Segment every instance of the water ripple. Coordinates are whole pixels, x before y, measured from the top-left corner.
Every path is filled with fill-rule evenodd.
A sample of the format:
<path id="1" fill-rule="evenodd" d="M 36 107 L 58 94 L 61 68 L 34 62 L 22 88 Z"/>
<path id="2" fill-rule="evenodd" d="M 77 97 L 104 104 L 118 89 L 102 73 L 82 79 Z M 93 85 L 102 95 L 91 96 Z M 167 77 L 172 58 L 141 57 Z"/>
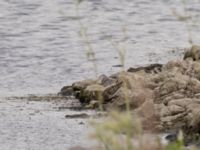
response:
<path id="1" fill-rule="evenodd" d="M 99 73 L 111 74 L 121 69 L 111 67 L 120 63 L 118 53 L 111 41 L 120 42 L 124 40 L 124 29 L 127 29 L 128 44 L 126 44 L 127 54 L 126 67 L 142 65 L 154 62 L 159 62 L 163 63 L 171 59 L 180 57 L 183 48 L 188 46 L 187 41 L 187 33 L 185 27 L 181 22 L 177 21 L 175 16 L 172 15 L 172 8 L 182 9 L 178 1 L 168 0 L 133 0 L 84 0 L 80 6 L 80 17 L 76 17 L 75 5 L 74 0 L 59 0 L 55 1 L 43 0 L 0 0 L 0 68 L 1 72 L 0 77 L 0 93 L 16 95 L 30 93 L 35 93 L 54 92 L 64 85 L 72 83 L 74 81 L 94 76 L 93 65 L 87 60 L 85 47 L 79 33 L 81 29 L 78 23 L 79 18 L 87 29 L 87 34 L 96 54 Z M 197 0 L 192 1 L 188 1 L 188 11 L 198 18 L 200 5 Z M 195 33 L 200 30 L 196 25 L 193 32 L 195 41 L 200 41 L 200 36 Z M 169 53 L 170 50 L 177 49 L 175 53 Z"/>

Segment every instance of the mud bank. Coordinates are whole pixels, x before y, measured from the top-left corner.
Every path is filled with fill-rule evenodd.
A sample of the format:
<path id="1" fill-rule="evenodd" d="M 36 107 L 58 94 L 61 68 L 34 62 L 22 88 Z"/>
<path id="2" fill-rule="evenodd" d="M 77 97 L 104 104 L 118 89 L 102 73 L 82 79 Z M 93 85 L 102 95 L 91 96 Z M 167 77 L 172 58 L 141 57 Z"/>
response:
<path id="1" fill-rule="evenodd" d="M 176 131 L 182 129 L 187 136 L 187 140 L 191 140 L 189 135 L 195 135 L 196 139 L 199 139 L 200 129 L 200 46 L 194 46 L 184 54 L 183 59 L 171 61 L 165 64 L 153 64 L 145 67 L 135 68 L 131 68 L 127 70 L 110 76 L 102 75 L 97 79 L 91 79 L 73 83 L 71 86 L 66 86 L 62 88 L 59 94 L 65 96 L 75 96 L 81 102 L 83 107 L 88 108 L 97 108 L 102 105 L 105 110 L 111 110 L 116 109 L 125 110 L 127 106 L 131 109 L 133 114 L 137 114 L 142 120 L 144 129 L 157 132 Z M 149 124 L 149 120 L 151 120 L 151 124 Z"/>

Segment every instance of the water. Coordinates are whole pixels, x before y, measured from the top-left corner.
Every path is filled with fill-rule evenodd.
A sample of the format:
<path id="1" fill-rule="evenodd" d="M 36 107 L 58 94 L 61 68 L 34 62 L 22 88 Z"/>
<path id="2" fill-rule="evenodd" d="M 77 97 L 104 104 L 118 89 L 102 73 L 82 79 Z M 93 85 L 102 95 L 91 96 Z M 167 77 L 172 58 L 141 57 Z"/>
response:
<path id="1" fill-rule="evenodd" d="M 89 140 L 88 133 L 91 133 L 91 128 L 88 124 L 88 120 L 79 118 L 75 119 L 69 119 L 65 118 L 65 115 L 79 114 L 82 112 L 76 112 L 68 110 L 59 110 L 58 107 L 66 106 L 66 101 L 53 101 L 49 102 L 41 101 L 32 101 L 16 99 L 10 100 L 4 100 L 0 99 L 0 150 L 66 150 L 71 147 L 78 145 L 83 145 L 88 148 L 94 141 Z M 92 111 L 85 111 L 84 113 L 92 114 Z"/>
<path id="2" fill-rule="evenodd" d="M 94 77 L 94 73 L 92 63 L 87 61 L 86 52 L 84 45 L 79 34 L 80 29 L 77 18 L 75 8 L 75 0 L 59 0 L 55 1 L 43 0 L 1 0 L 0 4 L 0 87 L 1 95 L 18 95 L 30 93 L 42 93 L 57 92 L 64 85 L 72 83 L 74 81 L 90 77 Z M 134 2 L 130 0 L 84 0 L 80 6 L 80 18 L 87 29 L 89 37 L 96 54 L 99 74 L 109 74 L 120 69 L 111 66 L 119 64 L 119 56 L 117 50 L 112 46 L 111 41 L 119 42 L 123 40 L 123 33 L 122 29 L 126 27 L 128 39 L 125 44 L 127 49 L 126 56 L 126 67 L 147 64 L 151 62 L 165 62 L 178 56 L 181 50 L 176 51 L 176 49 L 180 49 L 188 46 L 186 29 L 183 23 L 178 21 L 172 14 L 172 8 L 176 8 L 180 12 L 182 8 L 179 1 L 175 1 L 169 0 L 165 1 L 157 0 L 135 0 Z M 189 1 L 188 8 L 192 15 L 198 14 L 200 6 L 197 0 Z M 199 34 L 194 34 L 200 30 L 194 26 L 193 33 L 196 42 L 200 39 Z"/>
<path id="3" fill-rule="evenodd" d="M 0 0 L 0 97 L 6 97 L 12 95 L 16 96 L 30 94 L 38 94 L 57 93 L 62 86 L 69 84 L 75 81 L 87 78 L 94 77 L 94 69 L 92 63 L 87 60 L 85 46 L 82 39 L 79 34 L 80 28 L 76 14 L 74 0 Z M 182 12 L 182 6 L 179 0 L 91 0 L 84 0 L 80 6 L 80 19 L 87 29 L 89 39 L 96 54 L 98 70 L 99 74 L 110 74 L 118 71 L 121 69 L 112 66 L 120 64 L 118 51 L 113 46 L 111 40 L 115 43 L 124 43 L 126 50 L 126 68 L 153 63 L 164 63 L 172 59 L 181 58 L 184 48 L 189 46 L 188 41 L 188 33 L 185 24 L 181 22 L 172 14 L 172 10 L 176 8 L 178 12 Z M 79 120 L 65 120 L 64 117 L 67 113 L 72 113 L 67 110 L 59 111 L 53 108 L 56 106 L 50 102 L 45 102 L 9 101 L 0 98 L 0 127 L 1 131 L 0 144 L 0 149 L 4 150 L 9 149 L 19 150 L 26 149 L 65 149 L 78 144 L 84 143 L 85 136 L 89 129 L 87 125 L 83 126 L 79 126 Z M 198 14 L 200 10 L 200 4 L 198 0 L 188 1 L 187 9 L 193 16 L 192 33 L 195 43 L 199 42 L 200 38 L 198 25 L 199 21 Z M 126 29 L 126 41 L 124 41 L 124 34 L 123 29 Z"/>

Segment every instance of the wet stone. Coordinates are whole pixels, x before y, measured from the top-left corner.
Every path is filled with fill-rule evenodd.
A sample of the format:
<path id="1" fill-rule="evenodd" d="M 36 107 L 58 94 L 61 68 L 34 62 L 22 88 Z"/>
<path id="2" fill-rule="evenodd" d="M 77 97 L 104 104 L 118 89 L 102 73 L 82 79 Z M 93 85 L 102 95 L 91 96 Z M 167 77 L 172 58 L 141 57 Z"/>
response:
<path id="1" fill-rule="evenodd" d="M 85 118 L 89 118 L 90 116 L 89 115 L 85 113 L 80 113 L 82 114 L 75 114 L 65 115 L 65 118 L 69 119 L 80 118 L 84 119 Z"/>
<path id="2" fill-rule="evenodd" d="M 74 91 L 72 86 L 64 86 L 58 94 L 58 95 L 69 96 L 73 96 L 74 95 Z"/>
<path id="3" fill-rule="evenodd" d="M 128 69 L 127 72 L 134 72 L 143 71 L 147 73 L 158 73 L 162 71 L 162 66 L 164 65 L 160 64 L 152 64 L 150 65 L 145 67 L 131 68 Z"/>

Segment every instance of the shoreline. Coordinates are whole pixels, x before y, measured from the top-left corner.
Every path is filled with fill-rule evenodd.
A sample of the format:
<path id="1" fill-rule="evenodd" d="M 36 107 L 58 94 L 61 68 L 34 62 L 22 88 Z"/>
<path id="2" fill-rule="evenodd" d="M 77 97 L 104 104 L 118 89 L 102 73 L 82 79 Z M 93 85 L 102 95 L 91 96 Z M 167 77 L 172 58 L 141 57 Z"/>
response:
<path id="1" fill-rule="evenodd" d="M 178 60 L 170 61 L 165 64 L 151 64 L 147 66 L 136 68 L 131 68 L 126 71 L 123 71 L 110 76 L 102 75 L 95 79 L 89 79 L 76 82 L 69 86 L 64 86 L 61 90 L 59 94 L 65 96 L 74 96 L 82 103 L 83 107 L 94 109 L 102 107 L 105 111 L 119 110 L 126 110 L 127 108 L 131 110 L 132 114 L 136 114 L 142 121 L 142 126 L 144 130 L 148 130 L 154 133 L 157 132 L 176 132 L 183 129 L 185 144 L 194 143 L 199 144 L 197 139 L 200 139 L 200 112 L 199 114 L 200 106 L 200 46 L 195 45 L 185 53 L 182 60 Z M 195 141 L 192 137 L 199 135 Z"/>
<path id="2" fill-rule="evenodd" d="M 22 106 L 28 107 L 30 103 L 44 104 L 51 104 L 52 110 L 54 112 L 63 112 L 72 111 L 61 115 L 63 120 L 67 120 L 72 122 L 76 120 L 86 120 L 89 118 L 100 118 L 103 116 L 98 114 L 94 115 L 98 109 L 100 104 L 102 104 L 104 111 L 109 111 L 116 110 L 124 111 L 126 107 L 125 97 L 128 96 L 130 104 L 131 113 L 141 117 L 144 130 L 154 133 L 158 132 L 161 133 L 168 133 L 174 135 L 180 129 L 182 129 L 186 135 L 190 136 L 184 140 L 188 143 L 196 143 L 191 138 L 192 135 L 199 133 L 199 126 L 198 118 L 200 117 L 198 111 L 200 107 L 199 92 L 200 94 L 200 61 L 200 46 L 195 46 L 185 53 L 182 60 L 169 61 L 167 64 L 151 64 L 147 66 L 143 66 L 136 68 L 130 68 L 126 71 L 117 73 L 109 76 L 103 75 L 99 76 L 98 79 L 90 79 L 76 82 L 69 86 L 64 86 L 58 94 L 35 95 L 31 94 L 24 96 L 7 97 L 6 100 L 17 108 L 21 106 L 14 101 L 21 103 L 26 103 Z M 27 114 L 29 116 L 37 116 L 38 111 Z M 76 125 L 81 126 L 86 124 L 85 121 L 81 121 Z M 86 113 L 90 110 L 94 112 L 91 114 Z M 100 103 L 99 102 L 98 98 L 101 98 L 102 102 Z M 34 109 L 35 109 L 35 106 L 29 106 Z M 18 112 L 23 111 L 22 107 Z M 123 94 L 128 91 L 127 95 Z M 151 120 L 151 124 L 149 124 L 149 120 Z M 73 145 L 69 147 L 68 148 L 73 147 Z"/>

